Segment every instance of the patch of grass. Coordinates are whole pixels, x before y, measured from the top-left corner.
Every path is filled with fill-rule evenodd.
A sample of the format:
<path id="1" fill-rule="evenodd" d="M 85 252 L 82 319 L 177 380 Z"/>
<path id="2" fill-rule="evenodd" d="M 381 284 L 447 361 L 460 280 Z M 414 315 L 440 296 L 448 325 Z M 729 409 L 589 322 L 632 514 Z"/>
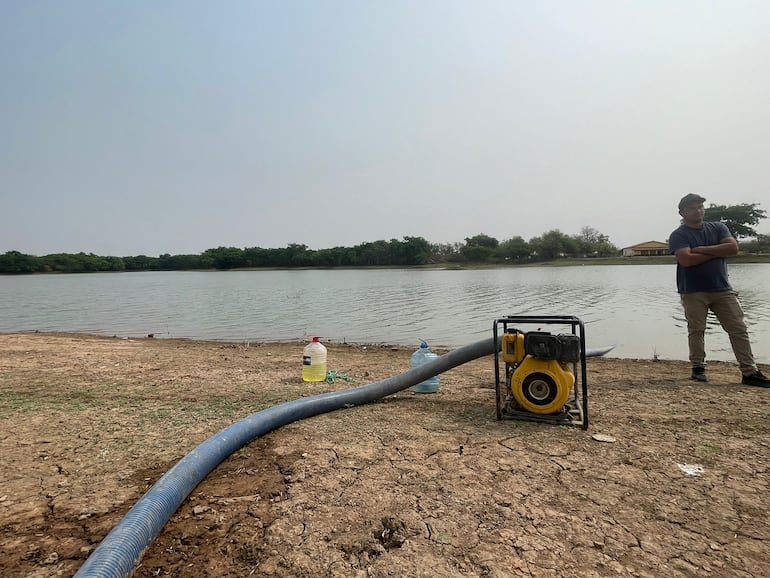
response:
<path id="1" fill-rule="evenodd" d="M 5 392 L 0 393 L 0 417 L 6 418 L 16 413 L 33 412 L 40 411 L 45 405 L 38 396 L 22 393 L 15 391 Z"/>
<path id="2" fill-rule="evenodd" d="M 720 447 L 708 444 L 704 444 L 696 447 L 694 453 L 696 457 L 705 461 L 712 461 L 721 455 L 722 455 L 724 450 Z"/>
<path id="3" fill-rule="evenodd" d="M 46 394 L 41 396 L 39 392 L 34 390 L 27 392 L 12 391 L 8 392 L 0 392 L 0 416 L 5 417 L 18 413 L 37 412 L 48 410 L 81 410 L 102 405 L 102 400 L 89 392 L 75 392 L 71 394 L 55 395 Z"/>
<path id="4" fill-rule="evenodd" d="M 137 426 L 144 429 L 150 429 L 157 428 L 159 423 L 171 429 L 187 428 L 203 424 L 218 427 L 224 427 L 240 420 L 252 414 L 268 408 L 273 405 L 256 404 L 249 400 L 221 397 L 206 399 L 194 402 L 180 401 L 159 404 L 149 401 L 134 407 L 130 413 L 135 417 Z"/>

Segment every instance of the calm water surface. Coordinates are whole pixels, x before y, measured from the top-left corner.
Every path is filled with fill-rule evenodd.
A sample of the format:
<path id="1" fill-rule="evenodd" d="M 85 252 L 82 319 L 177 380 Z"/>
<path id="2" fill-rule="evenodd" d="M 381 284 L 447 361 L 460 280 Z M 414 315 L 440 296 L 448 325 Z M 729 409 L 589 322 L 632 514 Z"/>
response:
<path id="1" fill-rule="evenodd" d="M 508 315 L 576 315 L 585 322 L 588 347 L 616 345 L 613 357 L 687 359 L 686 329 L 675 285 L 675 265 L 574 266 L 570 267 L 510 268 L 475 270 L 336 270 L 118 273 L 65 275 L 0 276 L 0 332 L 38 331 L 67 331 L 126 337 L 147 336 L 253 342 L 295 340 L 312 333 L 333 341 L 394 344 L 417 346 L 421 337 L 436 346 L 458 347 L 491 336 L 493 320 Z M 770 363 L 770 264 L 730 265 L 731 283 L 740 292 L 758 361 Z M 709 359 L 733 360 L 728 340 L 723 331 L 712 320 L 707 337 Z"/>

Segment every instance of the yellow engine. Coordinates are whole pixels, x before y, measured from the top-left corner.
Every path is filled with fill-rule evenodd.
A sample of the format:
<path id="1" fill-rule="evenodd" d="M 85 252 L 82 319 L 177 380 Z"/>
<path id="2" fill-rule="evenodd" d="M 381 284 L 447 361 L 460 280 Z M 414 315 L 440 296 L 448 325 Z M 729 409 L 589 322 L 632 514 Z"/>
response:
<path id="1" fill-rule="evenodd" d="M 535 414 L 556 414 L 563 410 L 575 385 L 575 376 L 569 367 L 580 359 L 580 342 L 578 336 L 569 334 L 555 335 L 546 332 L 534 331 L 525 333 L 515 331 L 502 335 L 502 358 L 506 365 L 506 373 L 509 377 L 507 385 L 512 399 L 510 404 L 514 410 L 522 409 Z"/>

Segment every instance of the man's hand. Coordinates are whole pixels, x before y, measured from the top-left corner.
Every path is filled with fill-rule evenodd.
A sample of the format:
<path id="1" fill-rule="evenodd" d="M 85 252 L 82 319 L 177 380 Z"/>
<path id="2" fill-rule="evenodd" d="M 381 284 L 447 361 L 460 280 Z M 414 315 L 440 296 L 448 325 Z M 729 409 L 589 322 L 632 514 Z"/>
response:
<path id="1" fill-rule="evenodd" d="M 708 261 L 714 258 L 713 256 L 705 254 L 701 254 L 694 252 L 694 248 L 686 247 L 676 251 L 674 254 L 678 264 L 684 267 L 690 267 L 699 265 Z"/>
<path id="2" fill-rule="evenodd" d="M 738 245 L 736 240 L 732 236 L 721 240 L 719 244 L 706 246 L 687 247 L 677 250 L 674 254 L 678 264 L 684 267 L 690 267 L 699 265 L 708 261 L 714 258 L 721 258 L 733 256 L 738 253 Z"/>
<path id="3" fill-rule="evenodd" d="M 713 257 L 728 257 L 736 255 L 738 252 L 738 242 L 732 237 L 727 237 L 729 238 L 722 239 L 718 245 L 702 246 L 692 248 L 692 252 L 699 254 L 709 255 Z"/>

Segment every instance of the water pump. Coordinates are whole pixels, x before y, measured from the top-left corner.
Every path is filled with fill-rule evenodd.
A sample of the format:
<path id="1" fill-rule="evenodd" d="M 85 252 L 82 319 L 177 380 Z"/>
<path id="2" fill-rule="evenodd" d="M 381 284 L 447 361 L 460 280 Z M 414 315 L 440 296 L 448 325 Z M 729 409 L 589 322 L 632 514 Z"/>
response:
<path id="1" fill-rule="evenodd" d="M 585 341 L 582 322 L 578 318 L 561 316 L 539 316 L 531 317 L 511 316 L 494 321 L 494 339 L 498 340 L 498 329 L 502 326 L 501 355 L 495 354 L 495 369 L 498 419 L 520 419 L 574 425 L 578 425 L 586 429 L 588 425 L 587 404 L 587 390 L 585 364 Z M 554 333 L 542 330 L 541 325 L 558 324 L 571 328 L 571 332 Z M 524 331 L 522 327 L 533 324 L 538 326 L 537 330 Z M 501 358 L 505 368 L 503 380 L 500 370 Z"/>

